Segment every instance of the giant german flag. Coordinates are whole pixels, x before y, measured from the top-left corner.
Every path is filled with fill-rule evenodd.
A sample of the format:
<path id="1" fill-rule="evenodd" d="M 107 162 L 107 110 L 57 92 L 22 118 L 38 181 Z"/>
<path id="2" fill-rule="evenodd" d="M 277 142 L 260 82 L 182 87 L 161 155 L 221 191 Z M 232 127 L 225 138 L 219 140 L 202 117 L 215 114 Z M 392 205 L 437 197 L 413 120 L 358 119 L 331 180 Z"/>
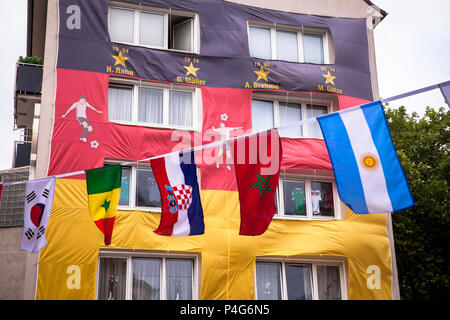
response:
<path id="1" fill-rule="evenodd" d="M 91 217 L 97 226 L 104 234 L 104 239 L 105 245 L 111 244 L 112 235 L 121 189 L 121 165 L 116 165 L 86 170 L 86 179 L 88 198 L 88 203 Z"/>

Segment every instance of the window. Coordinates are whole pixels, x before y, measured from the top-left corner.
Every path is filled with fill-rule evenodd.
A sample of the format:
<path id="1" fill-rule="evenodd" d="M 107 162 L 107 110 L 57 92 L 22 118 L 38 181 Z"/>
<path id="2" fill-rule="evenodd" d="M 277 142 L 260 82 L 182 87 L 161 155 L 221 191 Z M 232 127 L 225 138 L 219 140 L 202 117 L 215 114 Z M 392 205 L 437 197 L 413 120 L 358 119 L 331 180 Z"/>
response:
<path id="1" fill-rule="evenodd" d="M 109 31 L 111 41 L 133 44 L 154 48 L 176 50 L 191 52 L 196 52 L 196 48 L 195 39 L 197 38 L 195 32 L 195 24 L 197 19 L 195 13 L 185 12 L 148 7 L 141 7 L 128 4 L 118 3 L 109 8 Z"/>
<path id="2" fill-rule="evenodd" d="M 345 299 L 345 288 L 343 264 L 339 262 L 321 262 L 279 261 L 271 259 L 256 261 L 255 280 L 255 298 L 259 300 L 338 300 Z"/>
<path id="3" fill-rule="evenodd" d="M 186 129 L 193 129 L 193 120 L 195 115 L 194 100 L 194 89 L 184 88 L 160 86 L 151 87 L 149 86 L 127 85 L 111 83 L 108 92 L 108 106 L 109 120 L 123 122 L 140 125 Z"/>
<path id="4" fill-rule="evenodd" d="M 102 300 L 188 300 L 197 299 L 198 295 L 196 290 L 198 279 L 197 273 L 196 258 L 191 256 L 171 255 L 167 255 L 163 256 L 154 254 L 136 253 L 128 253 L 102 252 L 99 258 L 97 293 L 97 299 Z"/>
<path id="5" fill-rule="evenodd" d="M 270 26 L 257 23 L 251 22 L 248 28 L 250 56 L 257 58 L 268 60 L 280 60 L 292 62 L 322 64 L 326 64 L 330 63 L 328 46 L 329 36 L 326 30 L 298 27 L 287 26 L 283 27 L 277 26 Z"/>
<path id="6" fill-rule="evenodd" d="M 330 181 L 308 178 L 303 178 L 297 177 L 293 178 L 287 177 L 281 177 L 278 186 L 276 200 L 278 210 L 275 217 L 309 219 L 318 219 L 323 220 L 336 219 L 340 219 L 340 211 L 338 207 L 338 197 L 336 192 L 334 182 Z"/>
<path id="7" fill-rule="evenodd" d="M 301 102 L 286 102 L 278 100 L 268 100 L 252 99 L 252 126 L 254 131 L 258 131 L 268 129 L 285 125 L 305 119 L 312 118 L 328 113 L 329 106 L 325 105 L 314 105 Z M 323 139 L 322 133 L 318 122 L 316 121 L 313 123 L 302 126 L 295 126 L 280 130 L 280 135 L 284 137 L 306 137 Z"/>
<path id="8" fill-rule="evenodd" d="M 158 186 L 150 165 L 143 164 L 139 163 L 139 165 L 131 166 L 122 166 L 121 188 L 121 192 L 119 200 L 119 209 L 127 209 L 134 208 L 138 209 L 147 208 L 145 209 L 152 208 L 152 211 L 160 211 L 161 204 L 161 200 Z M 117 160 L 108 160 L 106 165 L 108 164 L 119 163 Z"/>

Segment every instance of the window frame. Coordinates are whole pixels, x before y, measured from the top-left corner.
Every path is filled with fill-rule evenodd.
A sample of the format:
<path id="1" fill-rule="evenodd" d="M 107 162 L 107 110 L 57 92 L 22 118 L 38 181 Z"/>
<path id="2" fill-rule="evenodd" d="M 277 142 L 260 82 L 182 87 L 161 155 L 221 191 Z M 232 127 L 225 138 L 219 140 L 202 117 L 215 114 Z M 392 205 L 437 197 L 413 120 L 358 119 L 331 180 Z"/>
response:
<path id="1" fill-rule="evenodd" d="M 302 266 L 311 266 L 311 290 L 312 300 L 319 300 L 318 283 L 318 277 L 317 266 L 336 266 L 339 268 L 339 272 L 341 295 L 341 300 L 348 300 L 348 290 L 347 286 L 348 282 L 347 275 L 347 266 L 346 262 L 338 258 L 336 259 L 326 259 L 304 258 L 297 258 L 265 257 L 256 257 L 254 269 L 254 300 L 258 300 L 257 293 L 257 286 L 256 263 L 277 263 L 281 265 L 280 270 L 281 300 L 288 300 L 286 276 L 285 268 L 286 264 Z"/>
<path id="2" fill-rule="evenodd" d="M 336 184 L 334 179 L 330 177 L 321 176 L 299 175 L 281 173 L 279 179 L 278 187 L 276 191 L 276 199 L 278 204 L 277 211 L 273 217 L 274 219 L 287 220 L 305 220 L 312 221 L 310 220 L 329 221 L 342 220 L 342 217 L 340 205 L 340 200 Z M 305 188 L 306 216 L 298 215 L 286 215 L 284 209 L 285 206 L 284 201 L 284 187 L 283 182 L 284 180 L 305 181 Z M 311 182 L 323 182 L 332 183 L 334 216 L 314 215 L 312 213 L 311 188 Z"/>
<path id="3" fill-rule="evenodd" d="M 258 100 L 272 102 L 273 106 L 274 127 L 280 127 L 280 104 L 282 105 L 286 103 L 295 103 L 301 105 L 301 112 L 302 120 L 307 120 L 307 105 L 318 105 L 323 106 L 327 108 L 327 114 L 333 112 L 333 102 L 330 100 L 309 99 L 305 98 L 293 97 L 284 98 L 273 94 L 261 93 L 254 93 L 251 100 Z M 298 138 L 318 139 L 323 140 L 323 138 L 312 137 L 308 135 L 308 124 L 302 126 L 302 136 L 289 136 L 283 135 L 280 129 L 280 136 L 283 137 L 299 139 Z M 252 110 L 253 113 L 253 107 Z"/>
<path id="4" fill-rule="evenodd" d="M 253 21 L 247 20 L 247 31 L 249 51 L 250 54 L 250 27 L 270 29 L 271 56 L 270 60 L 275 60 L 296 63 L 307 63 L 319 65 L 324 65 L 331 64 L 329 41 L 331 37 L 328 30 L 324 29 L 300 26 L 283 25 L 272 23 L 257 21 Z M 279 60 L 277 56 L 277 42 L 276 31 L 297 32 L 297 39 L 298 57 L 297 61 Z M 303 34 L 309 34 L 320 35 L 322 36 L 323 52 L 323 64 L 318 64 L 304 61 L 304 55 Z M 264 59 L 260 58 L 251 56 L 252 58 L 259 59 Z"/>
<path id="5" fill-rule="evenodd" d="M 200 256 L 194 253 L 174 252 L 141 251 L 133 251 L 104 249 L 100 249 L 98 257 L 96 276 L 95 300 L 98 300 L 99 293 L 100 267 L 100 262 L 101 258 L 109 258 L 126 259 L 127 263 L 125 290 L 125 300 L 132 300 L 132 278 L 133 280 L 132 266 L 133 258 L 152 258 L 161 259 L 160 270 L 160 300 L 167 300 L 166 275 L 166 259 L 181 259 L 185 260 L 188 259 L 193 261 L 192 276 L 192 300 L 199 300 L 200 282 Z"/>
<path id="6" fill-rule="evenodd" d="M 108 10 L 108 33 L 112 42 L 135 46 L 144 47 L 152 49 L 158 49 L 186 53 L 192 53 L 199 54 L 199 30 L 200 30 L 198 14 L 194 12 L 190 12 L 178 10 L 167 9 L 139 4 L 139 5 L 128 3 L 124 3 L 116 1 L 109 1 Z M 164 31 L 163 38 L 164 36 L 163 46 L 148 45 L 140 43 L 140 14 L 141 12 L 153 14 L 159 14 L 164 16 Z M 191 51 L 188 51 L 169 48 L 169 28 L 171 28 L 170 21 L 170 15 L 177 15 L 192 19 L 191 36 Z M 125 10 L 129 10 L 134 12 L 133 27 L 133 43 L 113 40 L 112 41 L 110 33 L 111 27 L 110 14 L 111 8 Z"/>
<path id="7" fill-rule="evenodd" d="M 197 118 L 199 110 L 198 102 L 199 96 L 199 89 L 195 87 L 170 84 L 165 84 L 156 82 L 152 83 L 145 81 L 137 81 L 125 79 L 111 78 L 109 83 L 108 88 L 112 87 L 131 88 L 132 90 L 131 121 L 110 119 L 108 115 L 108 121 L 114 123 L 146 127 L 183 130 L 190 131 L 199 131 Z M 139 87 L 154 89 L 163 89 L 163 123 L 158 123 L 142 122 L 138 121 L 139 107 Z M 169 113 L 170 103 L 169 98 L 170 94 L 170 90 L 189 92 L 192 94 L 192 126 L 187 126 L 173 125 L 169 124 Z"/>
<path id="8" fill-rule="evenodd" d="M 136 202 L 137 202 L 136 192 L 137 190 L 137 169 L 150 169 L 153 173 L 153 170 L 150 163 L 145 163 L 143 162 L 139 163 L 134 162 L 126 166 L 121 166 L 131 169 L 130 175 L 129 194 L 129 205 L 118 205 L 117 209 L 125 211 L 130 210 L 135 210 L 153 213 L 162 213 L 161 207 L 155 207 L 137 206 Z M 105 159 L 104 164 L 109 165 L 116 165 L 120 164 L 126 160 L 109 159 Z"/>

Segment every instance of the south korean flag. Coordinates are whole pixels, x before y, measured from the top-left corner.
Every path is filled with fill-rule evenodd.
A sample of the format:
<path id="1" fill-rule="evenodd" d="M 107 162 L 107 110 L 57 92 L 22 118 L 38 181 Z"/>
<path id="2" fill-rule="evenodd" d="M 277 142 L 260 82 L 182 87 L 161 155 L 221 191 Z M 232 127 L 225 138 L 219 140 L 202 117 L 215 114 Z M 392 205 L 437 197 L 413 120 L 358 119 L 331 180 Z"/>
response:
<path id="1" fill-rule="evenodd" d="M 41 248 L 47 245 L 45 234 L 52 206 L 56 181 L 55 177 L 26 181 L 26 187 L 24 207 L 24 225 L 21 243 L 19 250 L 31 252 L 39 252 Z"/>

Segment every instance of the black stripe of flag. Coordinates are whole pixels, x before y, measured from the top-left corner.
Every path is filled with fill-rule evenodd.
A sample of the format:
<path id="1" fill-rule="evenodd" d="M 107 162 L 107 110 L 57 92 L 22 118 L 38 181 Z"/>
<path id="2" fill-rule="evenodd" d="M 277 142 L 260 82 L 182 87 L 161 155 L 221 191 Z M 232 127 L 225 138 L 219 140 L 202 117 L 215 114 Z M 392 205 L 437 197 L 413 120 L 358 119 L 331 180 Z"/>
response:
<path id="1" fill-rule="evenodd" d="M 36 195 L 34 191 L 33 191 L 27 195 L 26 198 L 28 203 L 29 203 L 35 199 L 36 197 Z"/>

